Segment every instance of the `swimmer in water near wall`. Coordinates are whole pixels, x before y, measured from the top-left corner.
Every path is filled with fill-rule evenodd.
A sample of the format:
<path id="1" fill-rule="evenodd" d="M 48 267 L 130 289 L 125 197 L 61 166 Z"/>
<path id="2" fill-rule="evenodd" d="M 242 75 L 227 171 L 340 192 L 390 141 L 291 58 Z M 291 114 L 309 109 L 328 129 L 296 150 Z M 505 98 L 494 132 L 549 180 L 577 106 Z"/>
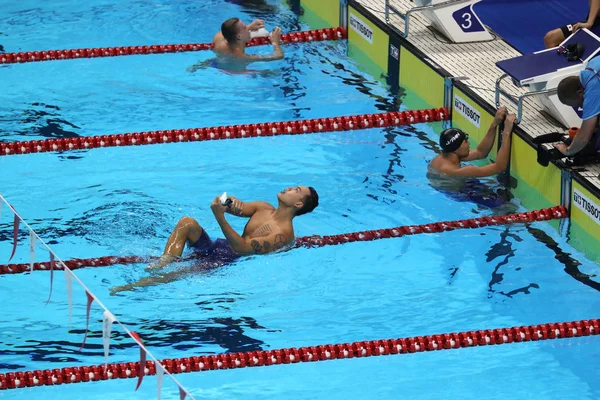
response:
<path id="1" fill-rule="evenodd" d="M 277 194 L 278 204 L 277 208 L 266 202 L 258 201 L 245 203 L 233 197 L 224 198 L 216 197 L 211 205 L 212 211 L 226 239 L 211 240 L 205 230 L 192 217 L 184 217 L 180 219 L 168 240 L 163 254 L 157 262 L 149 266 L 147 270 L 159 270 L 178 259 L 182 255 L 186 242 L 190 249 L 196 253 L 200 263 L 212 268 L 230 263 L 243 256 L 258 254 L 266 254 L 289 249 L 296 242 L 292 222 L 295 217 L 311 212 L 318 206 L 319 196 L 313 187 L 297 186 L 286 189 Z M 157 276 L 143 278 L 135 283 L 111 288 L 111 295 L 138 287 L 151 286 L 176 280 L 181 274 L 180 270 Z M 249 218 L 240 237 L 225 219 L 225 213 L 240 217 Z"/>
<path id="2" fill-rule="evenodd" d="M 208 60 L 195 65 L 188 69 L 189 72 L 193 72 L 202 67 L 208 65 L 230 71 L 235 72 L 241 72 L 245 70 L 249 64 L 259 61 L 271 61 L 283 59 L 284 55 L 281 45 L 281 29 L 277 26 L 269 35 L 264 28 L 264 21 L 258 19 L 247 25 L 238 18 L 231 18 L 222 23 L 221 31 L 214 35 L 213 40 L 213 50 L 216 55 L 216 59 Z M 254 36 L 268 36 L 273 46 L 273 53 L 270 55 L 249 55 L 244 52 L 248 43 Z"/>
<path id="3" fill-rule="evenodd" d="M 457 201 L 470 201 L 491 208 L 495 208 L 507 202 L 506 196 L 495 193 L 489 187 L 478 180 L 472 178 L 491 176 L 505 171 L 508 165 L 511 145 L 511 136 L 516 116 L 512 114 L 507 114 L 506 107 L 500 107 L 497 112 L 485 136 L 475 150 L 471 150 L 467 134 L 461 130 L 453 128 L 443 131 L 440 136 L 440 145 L 442 152 L 431 161 L 428 166 L 427 176 L 433 187 L 449 195 Z M 472 165 L 462 165 L 463 162 L 484 159 L 489 155 L 495 141 L 497 129 L 504 119 L 504 129 L 502 135 L 502 143 L 495 162 L 480 167 Z"/>

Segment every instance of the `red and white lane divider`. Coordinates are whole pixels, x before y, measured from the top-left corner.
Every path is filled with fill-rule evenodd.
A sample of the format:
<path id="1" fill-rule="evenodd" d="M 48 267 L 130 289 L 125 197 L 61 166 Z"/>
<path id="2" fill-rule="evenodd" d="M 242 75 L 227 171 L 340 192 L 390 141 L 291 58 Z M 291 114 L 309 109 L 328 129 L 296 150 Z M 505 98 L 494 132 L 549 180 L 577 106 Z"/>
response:
<path id="1" fill-rule="evenodd" d="M 555 206 L 555 207 L 520 213 L 501 216 L 488 216 L 463 220 L 441 222 L 364 231 L 325 236 L 307 236 L 298 238 L 294 247 L 318 247 L 342 244 L 351 242 L 368 241 L 391 238 L 396 238 L 404 236 L 425 233 L 434 233 L 459 229 L 468 229 L 492 226 L 567 218 L 569 214 L 564 206 Z M 66 267 L 72 270 L 88 267 L 100 267 L 118 264 L 132 264 L 152 261 L 155 257 L 127 256 L 107 256 L 98 258 L 65 260 L 60 263 L 44 262 L 36 263 L 32 261 L 28 264 L 16 264 L 0 265 L 0 274 L 16 274 L 36 270 L 61 270 Z M 13 245 L 13 254 L 17 244 L 18 219 L 16 219 L 14 224 Z M 185 260 L 195 259 L 190 257 Z"/>
<path id="2" fill-rule="evenodd" d="M 411 124 L 447 120 L 450 116 L 445 108 L 422 110 L 368 114 L 279 122 L 275 122 L 240 125 L 141 132 L 84 137 L 38 140 L 18 142 L 6 142 L 0 143 L 0 156 L 7 155 L 88 149 L 119 146 L 130 146 L 182 142 L 189 142 L 271 136 L 305 134 L 364 129 L 392 126 L 399 126 Z"/>
<path id="3" fill-rule="evenodd" d="M 147 357 L 154 361 L 154 368 L 159 378 L 158 391 L 159 399 L 162 385 L 162 378 L 164 374 L 171 378 L 178 387 L 181 400 L 188 396 L 192 399 L 195 399 L 160 362 L 150 353 L 137 333 L 129 330 L 119 321 L 69 268 L 63 266 L 62 270 L 64 271 L 68 304 L 69 321 L 72 310 L 72 285 L 73 281 L 77 282 L 85 291 L 87 300 L 86 315 L 86 325 L 83 340 L 79 351 L 83 350 L 87 337 L 91 306 L 94 301 L 104 310 L 103 317 L 103 336 L 105 360 L 105 365 L 102 370 L 107 369 L 112 326 L 115 322 L 131 337 L 140 348 L 141 359 L 142 365 L 145 365 Z M 29 230 L 30 240 L 30 267 L 32 267 L 35 256 L 36 243 L 38 242 L 50 252 L 50 294 L 45 304 L 49 303 L 52 292 L 52 286 L 53 268 L 55 264 L 59 265 L 63 263 L 50 248 L 39 236 L 22 218 L 8 201 L 0 194 L 0 217 L 2 213 L 2 205 L 6 204 L 14 215 L 14 222 L 13 249 L 9 261 L 14 256 L 17 244 L 18 228 L 21 223 Z M 0 374 L 0 389 L 5 389 L 5 375 Z M 136 391 L 139 387 L 143 378 L 143 374 L 140 370 Z"/>
<path id="4" fill-rule="evenodd" d="M 0 64 L 22 63 L 55 60 L 108 57 L 132 55 L 155 54 L 199 51 L 212 49 L 212 43 L 195 43 L 191 44 L 175 44 L 140 46 L 132 46 L 97 48 L 86 48 L 62 50 L 51 50 L 11 53 L 6 53 L 0 54 Z M 347 39 L 347 33 L 343 27 L 337 27 L 282 34 L 281 39 L 283 43 L 291 43 L 317 41 Z M 248 47 L 253 46 L 262 45 L 270 43 L 269 38 L 254 38 L 247 45 Z"/>
<path id="5" fill-rule="evenodd" d="M 15 254 L 20 223 L 30 230 L 30 270 L 34 269 L 36 241 L 40 242 L 50 253 L 50 295 L 46 303 L 50 301 L 54 265 L 60 266 L 64 270 L 70 317 L 72 301 L 72 280 L 77 281 L 85 291 L 87 300 L 85 332 L 80 350 L 85 346 L 88 330 L 91 307 L 94 301 L 103 309 L 103 338 L 105 358 L 105 365 L 29 371 L 0 374 L 0 390 L 38 386 L 133 377 L 138 377 L 136 391 L 140 386 L 145 375 L 157 375 L 159 394 L 164 374 L 168 375 L 179 387 L 180 400 L 192 395 L 174 378 L 173 374 L 184 372 L 311 361 L 405 353 L 494 344 L 579 336 L 596 335 L 600 328 L 597 320 L 558 324 L 551 324 L 480 331 L 475 331 L 401 339 L 394 339 L 300 348 L 175 359 L 158 360 L 150 353 L 137 333 L 129 330 L 115 317 L 71 270 L 66 264 L 71 262 L 63 262 L 30 227 L 4 197 L 0 196 L 0 216 L 2 210 L 1 205 L 6 202 L 14 216 L 13 247 L 9 261 Z M 297 246 L 325 246 L 357 241 L 364 241 L 415 234 L 520 222 L 540 221 L 567 217 L 567 211 L 561 206 L 532 212 L 502 216 L 486 217 L 450 222 L 445 222 L 321 237 L 315 236 L 299 239 Z M 114 322 L 118 323 L 140 348 L 140 362 L 109 364 L 108 359 L 112 326 Z"/>
<path id="6" fill-rule="evenodd" d="M 351 343 L 319 345 L 315 346 L 261 351 L 243 352 L 204 356 L 192 356 L 183 358 L 165 359 L 159 361 L 169 373 L 174 374 L 213 370 L 234 369 L 253 367 L 344 359 L 435 351 L 481 346 L 486 346 L 598 335 L 600 331 L 600 319 L 591 319 L 570 322 L 533 325 L 418 336 L 405 338 L 363 341 Z M 0 374 L 0 390 L 22 388 L 36 386 L 46 386 L 113 379 L 136 378 L 156 374 L 155 363 L 145 361 L 142 356 L 141 361 L 102 365 L 78 366 L 65 368 L 15 372 Z"/>

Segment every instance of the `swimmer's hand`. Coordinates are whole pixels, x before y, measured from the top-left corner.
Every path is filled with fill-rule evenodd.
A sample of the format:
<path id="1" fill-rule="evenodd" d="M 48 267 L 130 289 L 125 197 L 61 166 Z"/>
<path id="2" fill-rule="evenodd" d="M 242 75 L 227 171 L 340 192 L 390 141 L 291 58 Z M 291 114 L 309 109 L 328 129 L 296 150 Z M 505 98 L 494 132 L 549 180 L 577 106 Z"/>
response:
<path id="1" fill-rule="evenodd" d="M 262 28 L 264 28 L 265 24 L 264 25 L 264 20 L 260 19 L 257 19 L 248 25 L 247 24 L 247 28 L 251 31 L 256 31 Z"/>
<path id="2" fill-rule="evenodd" d="M 273 45 L 279 46 L 281 42 L 281 28 L 277 26 L 271 33 L 269 36 L 270 40 Z"/>
<path id="3" fill-rule="evenodd" d="M 210 207 L 213 212 L 214 216 L 223 215 L 227 209 L 227 206 L 223 205 L 221 202 L 221 196 L 217 196 L 213 201 Z"/>
<path id="4" fill-rule="evenodd" d="M 210 60 L 205 60 L 197 63 L 187 68 L 186 71 L 192 73 L 200 69 L 202 69 L 210 67 L 212 63 L 215 59 L 208 59 Z"/>
<path id="5" fill-rule="evenodd" d="M 503 107 L 498 108 L 494 118 L 494 122 L 497 126 L 498 125 L 506 118 L 507 114 L 507 109 L 505 106 L 501 106 Z"/>
<path id="6" fill-rule="evenodd" d="M 178 259 L 178 257 L 173 255 L 167 254 L 163 254 L 159 259 L 149 264 L 145 269 L 145 271 L 150 272 L 154 270 L 160 269 L 163 268 L 170 263 Z"/>
<path id="7" fill-rule="evenodd" d="M 516 120 L 516 115 L 514 114 L 509 114 L 506 116 L 505 123 L 504 131 L 505 135 L 506 133 L 511 134 Z"/>
<path id="8" fill-rule="evenodd" d="M 243 211 L 244 203 L 240 200 L 236 198 L 233 196 L 228 196 L 228 203 L 226 204 L 227 208 L 225 212 L 226 212 L 232 215 L 239 216 L 243 216 Z"/>

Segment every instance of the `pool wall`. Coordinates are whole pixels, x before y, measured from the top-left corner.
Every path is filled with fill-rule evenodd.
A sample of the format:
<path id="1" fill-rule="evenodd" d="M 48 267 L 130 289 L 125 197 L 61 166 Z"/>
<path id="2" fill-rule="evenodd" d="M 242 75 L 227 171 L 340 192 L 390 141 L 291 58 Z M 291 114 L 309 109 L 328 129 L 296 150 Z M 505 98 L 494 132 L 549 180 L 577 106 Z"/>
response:
<path id="1" fill-rule="evenodd" d="M 413 109 L 445 106 L 452 110 L 452 126 L 468 131 L 474 145 L 483 138 L 495 113 L 495 109 L 461 82 L 450 79 L 451 75 L 443 67 L 432 62 L 426 55 L 380 20 L 369 10 L 354 0 L 298 0 L 302 12 L 301 19 L 313 29 L 318 29 L 338 26 L 340 21 L 345 22 L 348 32 L 348 54 L 359 63 L 359 67 L 393 89 L 399 87 L 408 92 L 418 93 L 418 96 L 406 96 L 407 99 L 421 97 L 421 104 L 404 104 Z M 509 169 L 512 192 L 526 208 L 531 210 L 562 204 L 570 209 L 569 243 L 593 261 L 600 261 L 600 190 L 575 171 L 565 171 L 553 162 L 544 168 L 537 161 L 537 152 L 531 138 L 521 127 L 517 126 L 513 135 Z M 493 160 L 498 148 L 497 143 L 490 153 Z M 552 223 L 558 229 L 560 223 Z"/>

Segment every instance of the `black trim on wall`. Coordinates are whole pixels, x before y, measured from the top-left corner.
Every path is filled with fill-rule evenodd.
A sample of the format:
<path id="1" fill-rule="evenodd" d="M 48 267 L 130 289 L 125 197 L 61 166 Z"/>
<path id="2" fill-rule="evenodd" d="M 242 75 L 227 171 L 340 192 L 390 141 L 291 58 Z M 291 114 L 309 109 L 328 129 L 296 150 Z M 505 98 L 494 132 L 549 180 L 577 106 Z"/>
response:
<path id="1" fill-rule="evenodd" d="M 399 83 L 400 77 L 399 71 L 400 63 L 400 53 L 401 43 L 396 36 L 389 36 L 388 61 L 387 83 L 390 87 L 393 93 L 397 93 L 400 87 Z"/>

